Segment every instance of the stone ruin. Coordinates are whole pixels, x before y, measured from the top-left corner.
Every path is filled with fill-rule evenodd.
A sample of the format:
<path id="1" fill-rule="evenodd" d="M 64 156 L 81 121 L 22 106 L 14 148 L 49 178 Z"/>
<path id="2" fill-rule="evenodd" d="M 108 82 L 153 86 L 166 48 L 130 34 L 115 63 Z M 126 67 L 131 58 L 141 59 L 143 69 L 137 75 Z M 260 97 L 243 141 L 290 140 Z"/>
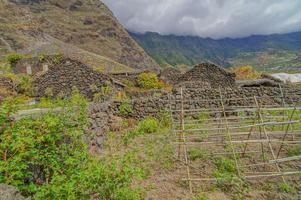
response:
<path id="1" fill-rule="evenodd" d="M 159 76 L 160 78 L 161 79 L 165 81 L 170 84 L 173 84 L 177 82 L 178 80 L 182 75 L 180 71 L 174 68 L 170 67 L 164 69 L 160 72 Z"/>
<path id="2" fill-rule="evenodd" d="M 12 69 L 15 74 L 20 74 L 35 75 L 40 73 L 47 72 L 50 66 L 54 65 L 57 62 L 59 62 L 59 58 L 57 61 L 55 57 L 60 58 L 57 56 L 46 56 L 44 57 L 40 57 L 24 58 L 12 64 Z"/>
<path id="3" fill-rule="evenodd" d="M 0 103 L 3 99 L 4 98 L 8 96 L 12 96 L 16 94 L 18 90 L 18 87 L 11 78 L 7 77 L 0 77 Z"/>
<path id="4" fill-rule="evenodd" d="M 62 96 L 60 97 L 69 96 L 74 88 L 78 89 L 81 93 L 89 99 L 93 99 L 95 93 L 101 92 L 103 87 L 108 87 L 113 88 L 112 81 L 109 76 L 96 71 L 88 67 L 80 62 L 69 59 L 64 59 L 60 64 L 56 65 L 50 67 L 48 71 L 40 75 L 35 77 L 33 83 L 33 87 L 35 96 L 40 97 L 47 96 L 49 92 L 53 94 L 51 95 L 54 97 Z"/>
<path id="5" fill-rule="evenodd" d="M 231 87 L 235 86 L 235 74 L 233 73 L 228 72 L 220 67 L 210 63 L 203 63 L 196 66 L 178 78 L 177 83 L 177 84 L 181 85 L 185 85 L 185 82 L 203 83 L 201 84 L 196 84 L 202 86 L 215 88 L 220 87 Z"/>

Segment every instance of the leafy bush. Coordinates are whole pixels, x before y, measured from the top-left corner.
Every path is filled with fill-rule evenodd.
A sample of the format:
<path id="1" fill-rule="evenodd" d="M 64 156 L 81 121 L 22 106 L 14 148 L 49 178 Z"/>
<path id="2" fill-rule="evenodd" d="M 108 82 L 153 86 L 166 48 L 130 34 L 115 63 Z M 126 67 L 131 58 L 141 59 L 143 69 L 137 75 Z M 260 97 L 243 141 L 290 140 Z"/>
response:
<path id="1" fill-rule="evenodd" d="M 19 53 L 13 53 L 9 54 L 6 58 L 7 62 L 11 64 L 13 64 L 22 59 L 23 57 L 24 59 L 24 55 L 23 55 Z"/>
<path id="2" fill-rule="evenodd" d="M 57 54 L 55 54 L 52 58 L 52 62 L 55 64 L 59 64 L 63 59 L 63 54 L 59 53 Z"/>
<path id="3" fill-rule="evenodd" d="M 160 86 L 157 75 L 155 73 L 149 72 L 147 73 L 141 73 L 138 77 L 138 83 L 140 87 L 147 89 L 155 89 L 160 87 Z"/>
<path id="4" fill-rule="evenodd" d="M 143 133 L 154 133 L 158 131 L 159 127 L 159 123 L 157 119 L 150 117 L 148 117 L 144 119 L 138 123 L 138 132 Z"/>
<path id="5" fill-rule="evenodd" d="M 43 54 L 39 54 L 38 57 L 39 61 L 41 62 L 45 61 L 46 57 L 47 57 L 46 54 L 42 53 Z"/>
<path id="6" fill-rule="evenodd" d="M 3 102 L 0 109 L 0 122 L 2 127 L 0 137 L 0 153 L 3 159 L 0 162 L 0 182 L 12 185 L 19 188 L 25 196 L 32 196 L 36 199 L 88 199 L 95 198 L 100 199 L 125 200 L 123 199 L 136 200 L 141 199 L 141 191 L 131 187 L 133 177 L 141 174 L 141 169 L 133 168 L 130 164 L 132 161 L 128 156 L 111 158 L 109 162 L 90 155 L 84 139 L 84 130 L 88 123 L 87 110 L 87 101 L 75 91 L 71 98 L 64 103 L 63 112 L 57 113 L 48 113 L 35 117 L 27 117 L 13 123 L 8 120 L 9 114 L 16 109 L 15 102 L 10 99 Z"/>
<path id="7" fill-rule="evenodd" d="M 160 127 L 165 128 L 170 128 L 172 125 L 172 119 L 170 113 L 165 111 L 162 111 L 158 114 L 157 118 L 160 124 Z"/>
<path id="8" fill-rule="evenodd" d="M 134 139 L 137 136 L 150 133 L 154 133 L 158 131 L 159 129 L 159 123 L 157 119 L 151 117 L 147 117 L 138 123 L 137 127 L 135 129 L 131 130 L 125 132 L 122 137 L 124 144 L 128 144 L 130 140 Z"/>
<path id="9" fill-rule="evenodd" d="M 236 79 L 241 80 L 258 79 L 260 79 L 262 74 L 261 73 L 256 71 L 252 66 L 242 66 L 240 67 L 236 67 L 231 69 L 230 71 L 236 74 Z"/>
<path id="10" fill-rule="evenodd" d="M 131 81 L 127 79 L 123 79 L 122 82 L 122 83 L 128 87 L 129 88 L 131 88 L 135 86 L 135 84 Z"/>
<path id="11" fill-rule="evenodd" d="M 288 193 L 292 193 L 296 192 L 296 189 L 292 186 L 286 183 L 281 183 L 280 185 L 279 183 L 279 188 L 281 192 Z"/>
<path id="12" fill-rule="evenodd" d="M 112 89 L 108 86 L 103 86 L 100 88 L 99 92 L 96 86 L 96 90 L 93 90 L 95 89 L 91 88 L 92 91 L 98 91 L 94 95 L 93 99 L 94 101 L 98 101 L 109 95 L 109 94 L 111 90 Z M 92 87 L 94 86 L 90 86 Z"/>
<path id="13" fill-rule="evenodd" d="M 124 100 L 120 103 L 122 104 L 119 106 L 119 114 L 123 116 L 127 116 L 133 112 L 133 108 L 130 102 L 128 101 L 130 100 Z"/>
<path id="14" fill-rule="evenodd" d="M 32 83 L 32 79 L 31 77 L 26 75 L 23 75 L 19 77 L 18 82 L 19 88 L 21 93 L 26 94 L 24 95 L 32 96 L 33 92 Z"/>

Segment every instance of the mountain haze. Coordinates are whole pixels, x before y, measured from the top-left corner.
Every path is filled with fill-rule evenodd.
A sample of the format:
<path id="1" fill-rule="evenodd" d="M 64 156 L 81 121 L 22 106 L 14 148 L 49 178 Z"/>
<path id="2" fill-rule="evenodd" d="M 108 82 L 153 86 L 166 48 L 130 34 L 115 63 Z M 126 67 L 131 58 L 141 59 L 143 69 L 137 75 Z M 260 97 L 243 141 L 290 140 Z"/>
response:
<path id="1" fill-rule="evenodd" d="M 208 61 L 218 64 L 225 67 L 244 65 L 252 65 L 257 68 L 269 70 L 296 70 L 301 69 L 301 32 L 285 34 L 277 34 L 264 36 L 256 35 L 244 38 L 234 39 L 227 38 L 216 40 L 209 38 L 205 38 L 190 36 L 161 35 L 157 33 L 148 32 L 144 34 L 134 33 L 130 33 L 133 38 L 162 66 L 169 65 L 175 66 L 184 65 L 191 66 L 201 62 Z"/>
<path id="2" fill-rule="evenodd" d="M 43 53 L 47 54 L 62 53 L 79 60 L 95 68 L 107 71 L 129 71 L 137 69 L 152 69 L 157 67 L 156 62 L 144 52 L 144 51 L 128 34 L 105 4 L 98 0 L 1 0 L 0 9 L 0 57 L 4 57 L 9 52 L 16 51 L 36 55 Z"/>

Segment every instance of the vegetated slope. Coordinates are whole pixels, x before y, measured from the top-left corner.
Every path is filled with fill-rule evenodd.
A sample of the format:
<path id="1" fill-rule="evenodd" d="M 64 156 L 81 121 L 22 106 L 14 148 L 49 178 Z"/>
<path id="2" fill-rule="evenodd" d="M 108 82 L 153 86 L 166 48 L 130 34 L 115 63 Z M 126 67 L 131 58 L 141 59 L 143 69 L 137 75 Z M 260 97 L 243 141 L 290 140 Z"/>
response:
<path id="1" fill-rule="evenodd" d="M 52 53 L 59 50 L 63 53 L 70 54 L 82 60 L 88 53 L 94 63 L 89 63 L 96 67 L 102 66 L 106 71 L 117 66 L 118 69 L 125 67 L 124 71 L 128 71 L 125 65 L 135 69 L 145 69 L 156 68 L 157 65 L 155 61 L 145 53 L 143 49 L 130 37 L 126 30 L 122 27 L 109 9 L 100 0 L 1 0 L 0 11 L 0 57 L 5 55 L 10 51 L 21 51 L 38 54 L 39 53 Z"/>
<path id="2" fill-rule="evenodd" d="M 301 68 L 301 32 L 285 34 L 277 34 L 265 36 L 253 36 L 237 39 L 232 39 L 228 38 L 217 40 L 206 38 L 187 36 L 178 36 L 170 35 L 164 36 L 157 33 L 148 32 L 144 34 L 130 33 L 135 40 L 161 65 L 171 65 L 175 66 L 184 64 L 191 66 L 204 61 L 209 61 L 225 67 L 250 64 L 257 68 L 262 68 L 275 70 L 278 69 L 292 70 Z"/>

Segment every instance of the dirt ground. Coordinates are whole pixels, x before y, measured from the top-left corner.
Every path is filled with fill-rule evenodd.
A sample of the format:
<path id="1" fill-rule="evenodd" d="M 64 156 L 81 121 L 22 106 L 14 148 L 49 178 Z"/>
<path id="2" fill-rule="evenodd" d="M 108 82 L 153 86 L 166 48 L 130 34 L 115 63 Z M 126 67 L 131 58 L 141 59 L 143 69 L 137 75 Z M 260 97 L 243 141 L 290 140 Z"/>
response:
<path id="1" fill-rule="evenodd" d="M 126 145 L 122 144 L 123 131 L 114 134 L 106 139 L 107 145 L 105 149 L 105 154 L 119 155 L 128 152 L 134 152 L 139 160 L 135 165 L 142 167 L 147 173 L 147 177 L 143 180 L 137 180 L 133 185 L 145 188 L 145 200 L 216 200 L 238 199 L 259 200 L 296 200 L 301 199 L 301 174 L 297 174 L 284 177 L 286 184 L 295 189 L 286 192 L 280 191 L 283 184 L 282 176 L 274 177 L 262 177 L 250 180 L 243 177 L 260 174 L 263 175 L 272 173 L 278 173 L 277 164 L 259 165 L 256 164 L 273 160 L 273 156 L 268 140 L 275 141 L 281 141 L 286 130 L 286 126 L 280 125 L 267 126 L 259 128 L 259 126 L 252 129 L 249 127 L 230 132 L 231 138 L 234 144 L 230 145 L 229 134 L 224 130 L 214 130 L 223 127 L 221 120 L 215 120 L 204 119 L 200 122 L 194 122 L 189 125 L 189 119 L 186 120 L 185 138 L 186 148 L 182 143 L 179 156 L 179 137 L 180 132 L 168 129 L 162 129 L 156 133 L 138 136 L 134 138 Z M 185 147 L 189 168 L 189 174 L 191 179 L 215 178 L 218 170 L 224 170 L 227 163 L 220 169 L 216 163 L 220 160 L 226 162 L 234 163 L 233 149 L 236 153 L 236 157 L 239 168 L 241 174 L 238 180 L 236 172 L 220 174 L 233 176 L 229 182 L 203 181 L 192 181 L 192 193 L 190 193 L 189 182 L 183 179 L 187 179 L 187 166 L 185 160 Z M 301 141 L 300 132 L 301 127 L 300 124 L 295 124 L 295 131 L 290 130 L 284 141 L 290 141 L 282 147 L 278 158 L 289 157 L 289 150 L 296 147 L 301 147 L 297 141 Z M 301 160 L 277 163 L 282 172 L 301 171 Z M 228 121 L 228 127 L 240 126 L 244 127 L 252 124 L 255 120 L 247 120 L 235 119 Z M 274 153 L 277 154 L 282 142 L 270 143 Z M 276 120 L 268 115 L 266 115 L 265 122 Z M 245 143 L 235 143 L 246 140 L 255 141 L 248 143 L 247 148 Z M 177 130 L 181 127 L 177 124 L 172 127 Z M 189 131 L 196 129 L 206 129 L 206 131 Z M 292 120 L 301 119 L 298 114 Z M 242 152 L 246 149 L 247 154 L 243 155 L 238 152 Z M 267 141 L 264 131 L 269 136 Z M 256 142 L 261 139 L 264 142 Z M 253 133 L 248 137 L 250 132 Z"/>

